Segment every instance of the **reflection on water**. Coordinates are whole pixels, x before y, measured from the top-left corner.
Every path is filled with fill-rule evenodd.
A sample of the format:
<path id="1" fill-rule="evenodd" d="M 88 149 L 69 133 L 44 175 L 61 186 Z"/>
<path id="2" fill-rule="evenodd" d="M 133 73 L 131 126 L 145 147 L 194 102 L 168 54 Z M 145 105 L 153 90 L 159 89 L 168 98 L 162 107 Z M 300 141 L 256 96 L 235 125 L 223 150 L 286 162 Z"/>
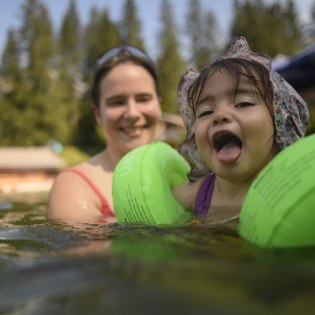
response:
<path id="1" fill-rule="evenodd" d="M 71 226 L 60 223 L 47 222 L 44 217 L 46 195 L 24 195 L 0 201 L 0 284 L 0 314 L 7 314 L 189 314 L 312 314 L 315 306 L 315 253 L 313 248 L 292 250 L 264 250 L 253 247 L 240 240 L 229 226 L 221 226 L 220 229 L 206 223 L 178 228 L 108 225 L 89 225 Z"/>

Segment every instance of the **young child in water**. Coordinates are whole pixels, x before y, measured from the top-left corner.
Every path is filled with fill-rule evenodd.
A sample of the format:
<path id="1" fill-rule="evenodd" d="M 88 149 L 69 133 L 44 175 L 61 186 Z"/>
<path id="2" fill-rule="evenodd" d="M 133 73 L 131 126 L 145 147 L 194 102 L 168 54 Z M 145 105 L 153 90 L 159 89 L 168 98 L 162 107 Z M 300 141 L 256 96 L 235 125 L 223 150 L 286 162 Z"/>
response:
<path id="1" fill-rule="evenodd" d="M 240 210 L 244 198 L 250 186 L 259 173 L 270 160 L 274 158 L 277 153 L 305 135 L 309 114 L 306 104 L 294 89 L 278 74 L 271 69 L 271 58 L 265 55 L 251 52 L 245 37 L 237 37 L 233 41 L 228 51 L 214 62 L 204 67 L 198 72 L 190 70 L 184 74 L 180 82 L 178 90 L 178 98 L 181 114 L 187 129 L 187 136 L 184 142 L 180 147 L 180 153 L 187 159 L 191 166 L 191 170 L 189 174 L 190 183 L 177 187 L 173 191 L 175 198 L 186 207 L 194 209 L 196 215 L 206 214 L 213 209 L 228 209 L 232 208 Z"/>

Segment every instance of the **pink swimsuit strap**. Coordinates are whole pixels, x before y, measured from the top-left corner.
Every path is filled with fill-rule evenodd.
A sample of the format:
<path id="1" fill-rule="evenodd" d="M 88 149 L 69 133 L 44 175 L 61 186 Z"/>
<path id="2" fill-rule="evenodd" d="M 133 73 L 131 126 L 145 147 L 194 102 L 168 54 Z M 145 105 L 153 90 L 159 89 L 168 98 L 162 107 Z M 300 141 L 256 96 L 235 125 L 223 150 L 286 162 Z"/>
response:
<path id="1" fill-rule="evenodd" d="M 73 168 L 69 168 L 62 171 L 65 172 L 65 171 L 74 173 L 78 175 L 86 181 L 86 182 L 96 194 L 100 200 L 102 205 L 102 213 L 106 216 L 115 216 L 115 215 L 112 210 L 103 194 L 100 191 L 95 185 L 85 174 L 78 170 Z"/>

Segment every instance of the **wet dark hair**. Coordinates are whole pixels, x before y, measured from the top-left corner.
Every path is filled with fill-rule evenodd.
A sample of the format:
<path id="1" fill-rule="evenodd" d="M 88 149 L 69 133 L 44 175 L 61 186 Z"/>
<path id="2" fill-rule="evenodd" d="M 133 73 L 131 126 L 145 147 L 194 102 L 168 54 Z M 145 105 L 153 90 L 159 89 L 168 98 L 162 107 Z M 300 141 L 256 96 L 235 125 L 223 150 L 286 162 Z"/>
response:
<path id="1" fill-rule="evenodd" d="M 273 101 L 273 92 L 272 83 L 269 76 L 269 71 L 262 65 L 255 61 L 251 61 L 240 58 L 228 58 L 224 59 L 220 59 L 200 70 L 200 74 L 192 84 L 188 90 L 188 101 L 195 114 L 195 106 L 198 102 L 203 89 L 209 76 L 214 73 L 221 70 L 225 70 L 235 78 L 235 98 L 237 93 L 241 76 L 247 77 L 253 85 L 266 104 L 272 117 L 274 116 Z"/>
<path id="2" fill-rule="evenodd" d="M 99 102 L 100 96 L 99 85 L 103 77 L 107 75 L 113 68 L 120 64 L 130 62 L 140 66 L 147 70 L 152 77 L 154 81 L 157 94 L 159 95 L 158 88 L 158 79 L 154 63 L 151 60 L 145 53 L 145 52 L 135 47 L 129 45 L 125 46 L 118 46 L 113 48 L 101 55 L 96 64 L 96 68 L 93 82 L 91 90 L 91 95 L 93 102 L 96 107 L 99 107 Z M 104 55 L 105 56 L 109 52 L 117 50 L 119 52 L 108 60 L 100 64 Z M 134 51 L 140 53 L 138 54 L 133 54 Z"/>

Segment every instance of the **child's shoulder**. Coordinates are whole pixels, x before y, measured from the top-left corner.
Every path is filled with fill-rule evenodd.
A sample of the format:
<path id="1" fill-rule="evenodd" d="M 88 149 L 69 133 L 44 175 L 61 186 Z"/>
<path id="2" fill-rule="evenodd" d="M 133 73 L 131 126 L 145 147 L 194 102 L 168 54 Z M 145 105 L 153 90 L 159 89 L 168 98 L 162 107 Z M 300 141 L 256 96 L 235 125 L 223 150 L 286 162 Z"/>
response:
<path id="1" fill-rule="evenodd" d="M 184 207 L 193 209 L 195 205 L 196 199 L 200 188 L 202 184 L 206 177 L 202 177 L 193 182 L 188 182 L 180 185 L 172 189 L 173 194 L 177 201 L 181 203 Z"/>

